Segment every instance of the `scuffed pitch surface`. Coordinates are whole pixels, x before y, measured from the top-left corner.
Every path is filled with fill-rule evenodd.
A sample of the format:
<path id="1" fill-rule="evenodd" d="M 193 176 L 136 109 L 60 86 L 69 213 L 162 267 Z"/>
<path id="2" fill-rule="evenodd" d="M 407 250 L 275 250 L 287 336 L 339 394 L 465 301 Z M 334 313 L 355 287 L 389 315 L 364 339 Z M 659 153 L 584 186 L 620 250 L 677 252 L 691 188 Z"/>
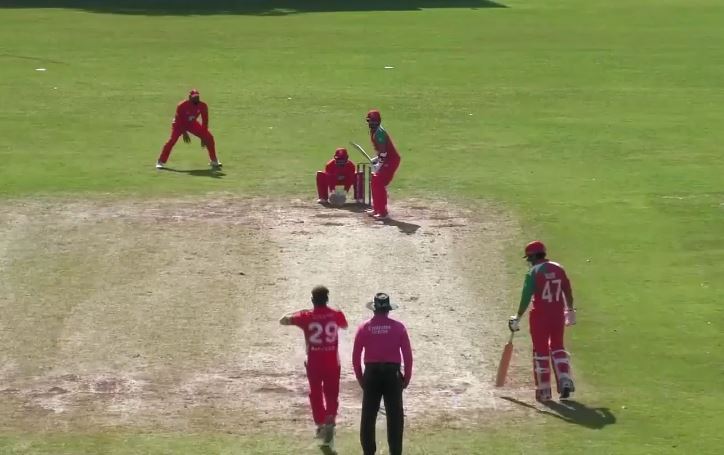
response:
<path id="1" fill-rule="evenodd" d="M 248 200 L 218 197 L 156 201 L 30 201 L 6 203 L 0 214 L 0 345 L 0 428 L 73 430 L 111 426 L 194 431 L 245 431 L 309 423 L 302 333 L 296 328 L 278 326 L 280 314 L 309 306 L 309 291 L 314 284 L 326 284 L 331 290 L 332 304 L 345 310 L 352 327 L 341 338 L 343 364 L 340 425 L 356 425 L 361 394 L 351 370 L 351 348 L 355 327 L 371 314 L 363 305 L 376 291 L 386 291 L 402 307 L 392 315 L 408 325 L 415 354 L 414 378 L 405 396 L 408 425 L 446 424 L 466 427 L 502 405 L 493 399 L 492 380 L 504 337 L 500 324 L 512 305 L 502 252 L 518 227 L 500 211 L 481 205 L 466 210 L 443 202 L 412 200 L 394 205 L 395 222 L 379 223 L 354 210 L 325 208 L 298 200 Z"/>

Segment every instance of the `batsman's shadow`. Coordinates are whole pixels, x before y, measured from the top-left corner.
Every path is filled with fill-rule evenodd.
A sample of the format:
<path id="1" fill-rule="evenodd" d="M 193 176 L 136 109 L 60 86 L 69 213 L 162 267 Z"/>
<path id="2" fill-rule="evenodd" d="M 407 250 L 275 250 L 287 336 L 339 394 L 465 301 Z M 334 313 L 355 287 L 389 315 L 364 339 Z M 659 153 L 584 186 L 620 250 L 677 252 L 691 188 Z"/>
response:
<path id="1" fill-rule="evenodd" d="M 542 403 L 548 410 L 539 409 L 538 407 L 511 397 L 504 396 L 500 398 L 515 404 L 534 410 L 539 413 L 551 416 L 572 424 L 576 424 L 582 426 L 592 429 L 601 429 L 608 425 L 616 424 L 616 418 L 609 408 L 591 408 L 580 402 L 573 400 L 564 400 L 559 402 L 553 401 Z"/>
<path id="2" fill-rule="evenodd" d="M 402 221 L 390 218 L 382 221 L 384 225 L 397 227 L 402 233 L 409 235 L 415 234 L 421 226 L 417 224 Z M 335 208 L 339 210 L 343 210 L 355 213 L 365 213 L 369 207 L 364 205 L 356 204 L 346 204 Z"/>
<path id="3" fill-rule="evenodd" d="M 197 177 L 206 177 L 220 179 L 227 175 L 220 170 L 208 168 L 200 169 L 183 170 L 166 167 L 160 170 L 169 172 L 180 173 L 189 175 Z"/>
<path id="4" fill-rule="evenodd" d="M 407 235 L 411 235 L 416 233 L 421 226 L 417 224 L 402 221 L 389 218 L 383 221 L 383 225 L 393 226 L 397 227 L 401 232 Z"/>

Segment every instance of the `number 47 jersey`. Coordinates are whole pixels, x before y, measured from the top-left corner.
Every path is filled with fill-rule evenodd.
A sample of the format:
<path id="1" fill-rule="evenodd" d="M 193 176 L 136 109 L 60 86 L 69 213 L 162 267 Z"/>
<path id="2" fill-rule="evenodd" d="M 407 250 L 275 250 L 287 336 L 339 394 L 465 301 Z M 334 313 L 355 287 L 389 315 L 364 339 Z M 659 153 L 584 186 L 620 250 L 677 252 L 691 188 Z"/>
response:
<path id="1" fill-rule="evenodd" d="M 308 363 L 314 365 L 340 366 L 338 351 L 338 330 L 347 328 L 348 324 L 344 314 L 340 311 L 325 306 L 323 307 L 316 307 L 312 310 L 303 310 L 293 314 L 290 322 L 304 331 L 307 350 Z"/>
<path id="2" fill-rule="evenodd" d="M 531 268 L 526 276 L 523 292 L 523 299 L 528 302 L 532 297 L 532 310 L 543 311 L 547 312 L 550 311 L 563 313 L 565 306 L 565 296 L 571 292 L 571 284 L 564 269 L 560 264 L 550 261 L 546 261 L 535 265 Z"/>

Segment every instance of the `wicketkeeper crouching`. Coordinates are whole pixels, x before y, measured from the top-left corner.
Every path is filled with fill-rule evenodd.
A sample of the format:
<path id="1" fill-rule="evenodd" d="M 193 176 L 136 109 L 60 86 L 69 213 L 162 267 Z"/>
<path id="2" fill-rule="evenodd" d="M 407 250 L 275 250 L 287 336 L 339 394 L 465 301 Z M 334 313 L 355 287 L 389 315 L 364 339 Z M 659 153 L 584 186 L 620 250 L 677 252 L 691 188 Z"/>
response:
<path id="1" fill-rule="evenodd" d="M 335 206 L 342 206 L 346 201 L 346 195 L 355 182 L 355 164 L 349 159 L 347 150 L 344 148 L 337 148 L 332 159 L 326 163 L 325 171 L 318 171 L 316 175 L 316 182 L 318 194 L 317 202 L 321 204 L 330 203 Z"/>

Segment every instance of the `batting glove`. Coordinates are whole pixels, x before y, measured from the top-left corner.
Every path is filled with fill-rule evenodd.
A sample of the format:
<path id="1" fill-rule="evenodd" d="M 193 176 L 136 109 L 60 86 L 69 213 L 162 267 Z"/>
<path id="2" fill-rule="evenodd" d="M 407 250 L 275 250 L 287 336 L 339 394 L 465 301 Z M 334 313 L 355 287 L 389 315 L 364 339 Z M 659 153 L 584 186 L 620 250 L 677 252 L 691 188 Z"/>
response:
<path id="1" fill-rule="evenodd" d="M 520 320 L 518 316 L 511 316 L 509 319 L 508 324 L 509 330 L 512 332 L 516 332 L 520 330 L 519 324 Z"/>
<path id="2" fill-rule="evenodd" d="M 565 322 L 565 326 L 571 326 L 576 324 L 576 310 L 574 309 L 567 310 L 569 309 L 567 309 L 564 314 Z"/>

